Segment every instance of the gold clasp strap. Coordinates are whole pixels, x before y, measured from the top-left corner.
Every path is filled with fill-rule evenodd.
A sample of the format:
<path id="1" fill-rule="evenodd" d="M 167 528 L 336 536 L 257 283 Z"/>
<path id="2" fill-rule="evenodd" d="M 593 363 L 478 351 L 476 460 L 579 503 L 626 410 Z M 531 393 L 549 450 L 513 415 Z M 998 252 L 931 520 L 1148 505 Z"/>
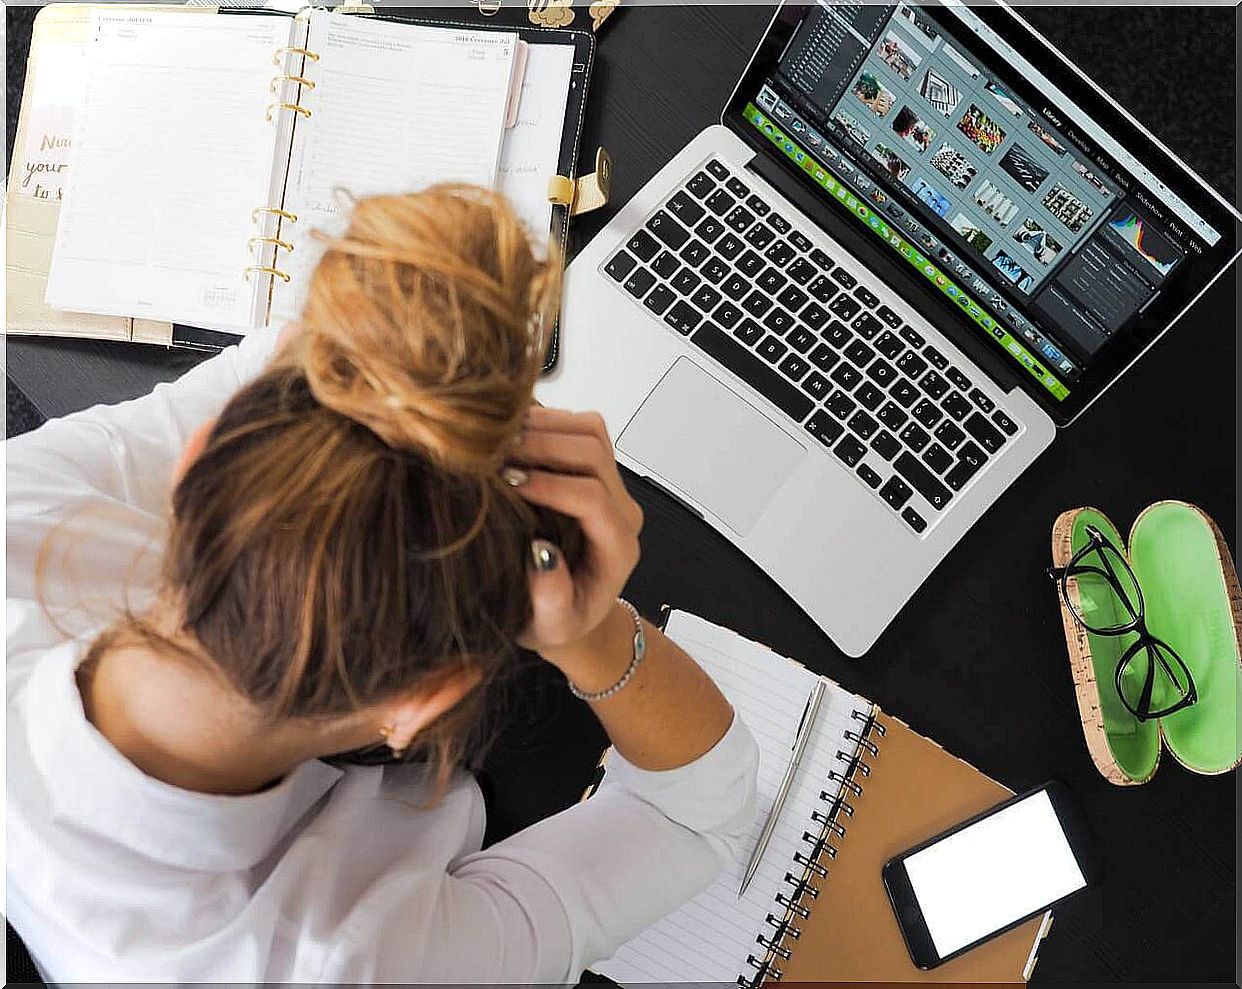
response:
<path id="1" fill-rule="evenodd" d="M 247 242 L 247 248 L 253 252 L 255 243 L 271 244 L 278 248 L 282 248 L 290 252 L 294 251 L 294 246 L 290 243 L 281 239 L 272 237 L 250 237 Z"/>
<path id="2" fill-rule="evenodd" d="M 601 147 L 597 151 L 595 172 L 578 178 L 576 182 L 567 176 L 557 175 L 549 179 L 548 198 L 553 204 L 567 207 L 571 216 L 576 216 L 599 208 L 609 201 L 612 173 L 611 158 L 605 149 Z"/>
<path id="3" fill-rule="evenodd" d="M 292 82 L 303 86 L 311 90 L 315 89 L 316 84 L 314 81 L 298 75 L 282 74 L 272 79 L 269 85 L 269 92 L 274 94 L 281 85 L 286 82 Z"/>
<path id="4" fill-rule="evenodd" d="M 279 208 L 271 206 L 262 206 L 252 210 L 252 222 L 257 223 L 259 214 L 265 214 L 276 215 L 293 223 L 297 223 L 298 217 L 294 214 Z"/>
<path id="5" fill-rule="evenodd" d="M 280 278 L 286 283 L 290 282 L 291 278 L 288 274 L 273 267 L 265 266 L 250 266 L 244 269 L 244 277 L 248 283 L 251 279 L 251 273 L 256 271 L 265 274 Z"/>
<path id="6" fill-rule="evenodd" d="M 285 109 L 299 114 L 307 118 L 312 117 L 312 111 L 299 105 L 285 102 L 278 102 L 267 105 L 266 116 L 267 121 L 273 121 L 273 109 Z"/>
<path id="7" fill-rule="evenodd" d="M 276 49 L 273 58 L 273 64 L 281 67 L 281 60 L 284 55 L 291 54 L 300 54 L 312 60 L 317 62 L 320 58 L 319 54 L 311 51 L 303 47 L 295 46 L 283 46 Z"/>

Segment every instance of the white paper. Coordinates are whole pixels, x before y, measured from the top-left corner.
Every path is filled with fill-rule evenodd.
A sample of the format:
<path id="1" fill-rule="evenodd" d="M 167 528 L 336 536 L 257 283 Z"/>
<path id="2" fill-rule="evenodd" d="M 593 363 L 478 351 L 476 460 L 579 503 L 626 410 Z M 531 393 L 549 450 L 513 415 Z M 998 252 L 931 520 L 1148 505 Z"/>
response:
<path id="1" fill-rule="evenodd" d="M 285 207 L 299 218 L 291 233 L 294 249 L 287 262 L 294 283 L 277 287 L 274 304 L 278 319 L 293 318 L 300 310 L 310 273 L 321 252 L 310 231 L 338 234 L 342 215 L 350 207 L 348 198 L 417 191 L 439 182 L 463 182 L 492 187 L 496 179 L 517 36 L 507 32 L 451 30 L 370 20 L 316 10 L 308 44 L 321 58 L 308 69 L 317 85 L 300 100 L 314 115 L 295 131 Z"/>
<path id="2" fill-rule="evenodd" d="M 549 180 L 557 174 L 575 50 L 569 45 L 531 44 L 529 50 L 516 123 L 506 134 L 500 160 L 498 188 L 508 198 L 523 221 L 536 244 L 542 244 L 549 234 L 553 208 L 547 197 Z"/>
<path id="3" fill-rule="evenodd" d="M 34 105 L 78 106 L 86 80 L 86 64 L 83 45 L 70 42 L 53 42 L 39 48 L 35 65 L 36 70 L 30 95 Z"/>
<path id="4" fill-rule="evenodd" d="M 255 325 L 257 290 L 243 275 L 252 258 L 246 242 L 253 233 L 251 209 L 267 201 L 274 158 L 275 127 L 264 118 L 274 51 L 289 40 L 289 19 L 248 14 L 199 19 L 173 13 L 105 11 L 92 12 L 86 47 L 86 91 L 75 123 L 72 160 L 45 299 L 53 308 L 183 322 Z"/>
<path id="5" fill-rule="evenodd" d="M 727 630 L 683 612 L 671 614 L 666 633 L 709 673 L 758 741 L 760 752 L 757 814 L 742 856 L 707 890 L 623 946 L 613 958 L 592 968 L 619 983 L 701 982 L 733 985 L 738 976 L 756 974 L 746 963 L 748 954 L 765 954 L 755 937 L 776 933 L 766 922 L 767 914 L 783 915 L 783 908 L 775 902 L 776 893 L 793 891 L 783 878 L 787 872 L 802 872 L 792 855 L 810 849 L 802 839 L 803 832 L 821 833 L 810 813 L 826 809 L 820 792 L 835 796 L 841 788 L 827 777 L 831 770 L 843 770 L 837 751 L 852 752 L 857 746 L 844 738 L 845 731 L 860 727 L 851 712 L 871 708 L 866 701 L 830 683 L 795 778 L 758 869 L 743 897 L 737 896 L 743 872 L 785 774 L 806 702 L 818 677 L 805 668 Z"/>

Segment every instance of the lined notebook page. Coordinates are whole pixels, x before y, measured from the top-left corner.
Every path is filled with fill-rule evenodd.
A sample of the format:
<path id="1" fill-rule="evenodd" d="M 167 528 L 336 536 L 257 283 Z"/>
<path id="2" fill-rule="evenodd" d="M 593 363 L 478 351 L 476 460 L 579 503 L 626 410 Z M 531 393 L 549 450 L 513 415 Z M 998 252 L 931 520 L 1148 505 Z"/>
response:
<path id="1" fill-rule="evenodd" d="M 84 96 L 75 120 L 72 159 L 45 298 L 56 309 L 179 321 L 250 325 L 255 321 L 257 292 L 245 279 L 252 208 L 267 201 L 275 156 L 275 132 L 264 116 L 274 51 L 288 42 L 292 23 L 289 18 L 254 15 L 188 17 L 180 13 L 92 11 L 87 40 Z"/>
<path id="2" fill-rule="evenodd" d="M 784 911 L 775 901 L 776 893 L 793 891 L 783 879 L 787 872 L 802 872 L 792 856 L 808 847 L 801 839 L 805 830 L 818 835 L 821 828 L 810 819 L 812 811 L 823 808 L 820 791 L 838 792 L 839 786 L 828 781 L 829 771 L 843 768 L 837 751 L 853 754 L 857 746 L 843 737 L 846 731 L 859 726 L 850 714 L 871 707 L 866 701 L 830 683 L 796 777 L 758 870 L 744 897 L 737 896 L 742 876 L 786 770 L 803 711 L 818 677 L 801 666 L 730 631 L 683 612 L 673 612 L 665 632 L 704 667 L 751 730 L 760 748 L 757 812 L 749 841 L 738 858 L 710 888 L 623 946 L 612 959 L 594 966 L 594 970 L 620 983 L 711 982 L 731 984 L 741 974 L 754 972 L 746 963 L 748 954 L 765 954 L 755 937 L 774 933 L 764 918 Z"/>
<path id="3" fill-rule="evenodd" d="M 507 32 L 457 30 L 396 23 L 315 10 L 307 47 L 321 56 L 306 69 L 316 88 L 302 91 L 299 101 L 313 116 L 298 123 L 293 140 L 285 208 L 299 217 L 296 225 L 282 227 L 282 236 L 294 244 L 294 252 L 281 258 L 283 266 L 293 277 L 292 285 L 277 287 L 274 307 L 278 318 L 291 318 L 300 310 L 307 279 L 321 251 L 309 232 L 316 228 L 335 235 L 348 201 L 339 198 L 337 189 L 356 197 L 414 191 L 442 181 L 465 182 L 490 187 L 495 185 L 518 36 Z"/>

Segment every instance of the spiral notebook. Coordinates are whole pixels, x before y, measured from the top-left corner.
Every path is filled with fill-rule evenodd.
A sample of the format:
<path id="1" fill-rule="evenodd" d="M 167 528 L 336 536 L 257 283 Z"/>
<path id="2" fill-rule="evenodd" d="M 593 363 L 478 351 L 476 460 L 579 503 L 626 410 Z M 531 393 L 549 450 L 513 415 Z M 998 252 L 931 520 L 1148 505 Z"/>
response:
<path id="1" fill-rule="evenodd" d="M 881 868 L 890 858 L 1011 795 L 1009 791 L 863 699 L 829 680 L 820 713 L 759 869 L 743 897 L 737 895 L 744 866 L 778 790 L 810 691 L 820 677 L 795 662 L 691 614 L 673 611 L 666 617 L 665 632 L 707 670 L 753 732 L 760 749 L 757 815 L 746 850 L 709 889 L 633 939 L 593 970 L 622 984 L 685 982 L 758 986 L 771 981 L 863 983 L 1020 983 L 1030 976 L 1039 943 L 1051 923 L 1049 913 L 931 971 L 918 970 L 910 960 L 882 884 Z"/>

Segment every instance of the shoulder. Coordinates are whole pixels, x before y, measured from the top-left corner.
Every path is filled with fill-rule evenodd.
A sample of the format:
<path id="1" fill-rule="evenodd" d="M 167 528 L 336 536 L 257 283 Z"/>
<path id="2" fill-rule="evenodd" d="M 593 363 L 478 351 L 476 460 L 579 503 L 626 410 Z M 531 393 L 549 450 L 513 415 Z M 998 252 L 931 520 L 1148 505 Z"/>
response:
<path id="1" fill-rule="evenodd" d="M 344 970 L 357 975 L 368 969 L 361 948 L 379 937 L 403 944 L 401 954 L 416 969 L 420 955 L 405 950 L 428 942 L 444 909 L 445 878 L 457 858 L 477 849 L 482 832 L 482 802 L 472 778 L 458 775 L 439 804 L 429 805 L 430 789 L 418 767 L 352 767 L 342 771 L 317 762 L 305 764 L 275 787 L 250 797 L 221 798 L 175 790 L 147 779 L 96 736 L 70 692 L 79 651 L 71 644 L 41 653 L 18 684 L 10 681 L 7 874 L 14 924 L 53 978 L 63 981 L 97 981 L 101 972 L 118 981 L 319 981 L 345 957 L 353 960 Z M 65 745 L 48 738 L 47 723 L 63 724 Z M 107 915 L 106 926 L 88 919 Z"/>

